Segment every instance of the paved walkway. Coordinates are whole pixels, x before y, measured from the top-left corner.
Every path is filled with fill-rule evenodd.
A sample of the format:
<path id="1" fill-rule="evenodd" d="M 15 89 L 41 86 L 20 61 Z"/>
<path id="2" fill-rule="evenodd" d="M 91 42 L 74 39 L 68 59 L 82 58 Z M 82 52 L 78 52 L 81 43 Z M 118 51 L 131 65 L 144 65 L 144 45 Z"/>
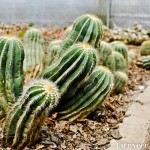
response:
<path id="1" fill-rule="evenodd" d="M 146 145 L 146 142 L 148 133 L 147 131 L 150 126 L 150 80 L 148 83 L 148 87 L 145 89 L 143 93 L 141 93 L 135 98 L 133 103 L 129 108 L 126 114 L 131 116 L 125 118 L 122 124 L 120 124 L 119 128 L 120 134 L 121 134 L 123 138 L 119 140 L 114 140 L 114 138 L 111 142 L 111 148 L 110 146 L 108 150 L 144 150 L 149 145 Z M 150 150 L 150 147 L 149 148 Z"/>

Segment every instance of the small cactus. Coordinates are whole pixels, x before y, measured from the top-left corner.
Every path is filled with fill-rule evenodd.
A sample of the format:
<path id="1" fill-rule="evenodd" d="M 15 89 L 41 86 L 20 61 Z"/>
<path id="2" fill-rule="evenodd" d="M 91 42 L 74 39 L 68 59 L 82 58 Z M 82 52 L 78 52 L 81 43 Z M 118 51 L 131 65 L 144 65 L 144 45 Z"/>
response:
<path id="1" fill-rule="evenodd" d="M 96 65 L 98 60 L 97 53 L 97 51 L 88 44 L 87 44 L 77 43 L 79 44 L 74 44 L 62 57 L 58 63 L 51 66 L 47 68 L 43 72 L 40 77 L 42 77 L 50 80 L 54 82 L 59 86 L 62 97 L 68 98 L 73 95 L 74 95 L 81 82 L 90 74 Z"/>
<path id="2" fill-rule="evenodd" d="M 71 25 L 67 27 L 64 34 L 64 37 L 66 37 L 70 35 L 73 27 L 73 25 Z"/>
<path id="3" fill-rule="evenodd" d="M 137 61 L 137 64 L 138 66 L 148 70 L 149 68 L 150 70 L 150 56 L 148 55 L 149 56 L 144 56 L 140 57 Z"/>
<path id="4" fill-rule="evenodd" d="M 45 63 L 45 67 L 49 66 L 56 62 L 56 60 L 57 62 L 61 54 L 61 42 L 63 41 L 59 40 L 55 40 L 51 42 L 50 42 L 48 46 L 48 49 Z"/>
<path id="5" fill-rule="evenodd" d="M 150 55 L 150 40 L 146 41 L 144 41 L 141 46 L 141 52 L 140 50 L 141 54 L 142 55 Z"/>
<path id="6" fill-rule="evenodd" d="M 121 56 L 123 55 L 118 52 L 114 51 L 112 52 L 112 56 L 115 62 L 115 71 L 121 71 L 125 73 L 128 73 L 128 70 L 127 63 L 123 56 Z"/>
<path id="7" fill-rule="evenodd" d="M 25 52 L 24 70 L 26 72 L 32 72 L 32 77 L 30 78 L 35 78 L 39 73 L 39 72 L 43 70 L 43 63 L 45 55 L 45 52 L 43 48 L 44 40 L 44 39 L 40 30 L 36 29 L 31 29 L 27 31 L 24 38 Z"/>
<path id="8" fill-rule="evenodd" d="M 41 80 L 34 81 L 30 86 L 25 89 L 21 97 L 20 98 L 10 111 L 6 119 L 3 132 L 3 144 L 6 146 L 19 150 L 23 149 L 26 146 L 30 146 L 34 144 L 38 138 L 38 134 L 43 123 L 44 119 L 47 115 L 47 111 L 50 111 L 53 107 L 57 105 L 60 95 L 58 90 L 54 83 L 51 82 L 46 80 L 41 79 Z"/>
<path id="9" fill-rule="evenodd" d="M 88 43 L 94 47 L 96 47 L 94 48 L 100 47 L 100 42 L 102 38 L 103 31 L 102 30 L 102 24 L 101 20 L 97 17 L 93 15 L 87 14 L 85 14 L 76 19 L 73 25 L 72 31 L 71 31 L 69 36 L 66 37 L 62 43 L 62 48 L 64 51 L 74 44 L 74 43 L 79 42 Z"/>
<path id="10" fill-rule="evenodd" d="M 1 37 L 0 40 L 0 58 L 1 56 L 0 63 L 0 95 L 3 97 L 0 97 L 4 100 L 1 100 L 1 105 L 5 107 L 4 110 L 6 107 L 7 102 L 14 103 L 15 101 L 20 95 L 22 91 L 24 80 L 23 66 L 24 54 L 24 48 L 21 41 L 19 39 L 12 37 Z"/>
<path id="11" fill-rule="evenodd" d="M 101 40 L 100 47 L 101 48 L 97 48 L 97 49 L 99 53 L 99 64 L 107 67 L 114 72 L 115 70 L 115 62 L 112 55 L 113 48 L 111 47 L 109 43 L 102 41 Z"/>
<path id="12" fill-rule="evenodd" d="M 60 107 L 60 111 L 58 113 L 58 119 L 73 121 L 77 119 L 85 118 L 86 117 L 99 106 L 100 106 L 103 101 L 108 94 L 109 94 L 113 87 L 114 81 L 113 75 L 109 69 L 103 66 L 97 66 L 93 71 L 90 76 L 86 78 L 84 82 L 80 85 L 80 87 L 75 96 L 74 96 Z"/>
<path id="13" fill-rule="evenodd" d="M 115 78 L 114 84 L 113 93 L 116 93 L 117 94 L 121 92 L 126 84 L 128 79 L 127 75 L 123 72 L 119 71 L 116 71 L 114 74 L 114 80 Z"/>
<path id="14" fill-rule="evenodd" d="M 128 50 L 124 43 L 119 41 L 114 41 L 116 42 L 113 42 L 110 44 L 115 50 L 116 51 L 122 54 L 125 60 L 128 62 Z"/>

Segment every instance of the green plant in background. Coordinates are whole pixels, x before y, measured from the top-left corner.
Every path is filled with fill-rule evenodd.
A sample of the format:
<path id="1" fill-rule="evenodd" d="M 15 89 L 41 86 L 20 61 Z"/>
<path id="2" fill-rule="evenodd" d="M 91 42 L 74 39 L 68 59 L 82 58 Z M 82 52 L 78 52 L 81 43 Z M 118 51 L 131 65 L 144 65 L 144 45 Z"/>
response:
<path id="1" fill-rule="evenodd" d="M 100 105 L 113 88 L 114 80 L 112 72 L 107 68 L 103 66 L 97 66 L 93 71 L 90 76 L 87 77 L 83 83 L 82 82 L 79 89 L 73 97 L 69 99 L 60 107 L 60 111 L 58 113 L 58 119 L 62 119 L 66 120 L 73 121 L 77 119 L 85 118 L 86 117 Z"/>
<path id="2" fill-rule="evenodd" d="M 128 69 L 126 61 L 122 55 L 123 54 L 118 53 L 120 52 L 112 51 L 112 56 L 115 62 L 115 71 L 121 71 L 127 74 L 128 73 Z"/>
<path id="3" fill-rule="evenodd" d="M 58 89 L 54 83 L 47 80 L 45 80 L 41 79 L 34 82 L 29 86 L 27 87 L 20 98 L 10 111 L 6 119 L 3 132 L 4 137 L 3 140 L 3 145 L 8 146 L 17 150 L 21 150 L 22 149 L 26 146 L 30 146 L 34 144 L 37 140 L 38 138 L 38 134 L 43 123 L 43 121 L 47 115 L 47 111 L 48 112 L 54 108 L 58 103 L 60 96 Z"/>
<path id="4" fill-rule="evenodd" d="M 100 47 L 101 48 L 97 48 L 97 49 L 99 53 L 99 64 L 107 67 L 114 72 L 115 70 L 115 60 L 113 58 L 112 53 L 113 49 L 110 45 L 109 43 L 102 41 L 101 40 Z"/>
<path id="5" fill-rule="evenodd" d="M 62 47 L 61 46 L 62 40 L 55 40 L 51 42 L 50 42 L 48 46 L 48 49 L 45 62 L 45 67 L 49 66 L 56 62 L 57 60 L 58 62 L 59 57 L 60 59 L 61 51 Z"/>
<path id="6" fill-rule="evenodd" d="M 97 17 L 93 15 L 87 14 L 85 14 L 76 19 L 73 25 L 72 32 L 71 30 L 70 35 L 65 38 L 62 43 L 62 48 L 64 51 L 74 44 L 74 43 L 79 42 L 88 43 L 95 48 L 100 47 L 100 42 L 102 38 L 103 31 L 102 30 L 102 24 L 101 20 Z"/>
<path id="7" fill-rule="evenodd" d="M 140 57 L 137 61 L 137 65 L 145 69 L 150 69 L 150 55 L 146 56 L 144 56 Z"/>
<path id="8" fill-rule="evenodd" d="M 127 82 L 128 78 L 126 74 L 126 73 L 120 71 L 116 71 L 114 74 L 114 80 L 115 78 L 114 84 L 113 93 L 117 93 L 116 94 L 120 93 L 123 89 Z"/>
<path id="9" fill-rule="evenodd" d="M 24 80 L 23 66 L 24 54 L 24 48 L 21 41 L 16 38 L 10 37 L 1 37 L 0 40 L 0 88 L 0 93 L 1 99 L 0 104 L 3 112 L 4 111 L 6 114 L 8 110 L 8 103 L 12 103 L 12 105 L 21 94 L 23 86 Z"/>
<path id="10" fill-rule="evenodd" d="M 98 60 L 97 51 L 88 44 L 87 44 L 77 43 L 79 44 L 74 44 L 63 56 L 58 63 L 47 68 L 41 75 L 41 77 L 46 78 L 50 80 L 55 82 L 59 87 L 61 95 L 65 98 L 68 98 L 75 94 L 75 93 L 77 89 L 81 83 L 92 71 L 96 65 Z"/>
<path id="11" fill-rule="evenodd" d="M 132 49 L 134 50 L 129 50 L 128 53 L 128 62 L 130 65 L 133 61 L 134 60 L 137 58 L 136 50 Z"/>
<path id="12" fill-rule="evenodd" d="M 128 62 L 128 50 L 124 43 L 119 41 L 116 41 L 109 44 L 116 50 L 114 51 L 116 51 L 122 54 L 125 60 Z"/>
<path id="13" fill-rule="evenodd" d="M 150 55 L 150 40 L 146 41 L 144 41 L 141 46 L 141 52 L 140 50 L 141 54 L 142 55 Z"/>
<path id="14" fill-rule="evenodd" d="M 27 31 L 24 38 L 25 54 L 24 67 L 24 71 L 27 72 L 32 72 L 31 75 L 32 73 L 32 78 L 35 78 L 43 69 L 43 63 L 45 55 L 45 50 L 43 49 L 44 39 L 41 31 L 37 29 L 31 29 Z"/>

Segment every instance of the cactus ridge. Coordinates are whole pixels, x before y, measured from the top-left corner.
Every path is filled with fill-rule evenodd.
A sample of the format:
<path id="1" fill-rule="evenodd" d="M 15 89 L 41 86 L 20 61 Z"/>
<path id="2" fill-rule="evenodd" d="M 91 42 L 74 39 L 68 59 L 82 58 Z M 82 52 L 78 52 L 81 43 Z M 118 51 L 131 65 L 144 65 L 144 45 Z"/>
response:
<path id="1" fill-rule="evenodd" d="M 59 100 L 60 95 L 57 88 L 52 82 L 45 80 L 41 79 L 41 80 L 34 81 L 30 86 L 25 89 L 22 95 L 15 105 L 13 107 L 9 113 L 7 117 L 6 122 L 4 128 L 4 143 L 9 146 L 18 150 L 23 148 L 23 147 L 32 145 L 35 141 L 37 137 L 35 137 L 36 132 L 38 131 L 41 126 L 43 122 L 43 119 L 47 116 L 47 112 L 49 109 L 53 109 L 58 103 L 58 98 Z"/>
<path id="2" fill-rule="evenodd" d="M 150 69 L 150 56 L 148 55 L 149 56 L 144 56 L 140 57 L 137 61 L 137 65 L 141 67 L 146 69 Z"/>
<path id="3" fill-rule="evenodd" d="M 71 101 L 69 101 L 62 106 L 58 112 L 58 119 L 65 119 L 71 121 L 75 120 L 78 118 L 82 118 L 82 116 L 86 116 L 90 113 L 95 109 L 96 109 L 99 104 L 101 103 L 111 90 L 113 85 L 113 77 L 112 73 L 105 68 L 103 67 L 96 67 L 90 76 L 86 78 L 86 80 L 81 84 L 79 89 L 76 94 L 76 95 L 71 98 Z M 86 114 L 83 113 L 87 112 L 86 113 Z"/>
<path id="4" fill-rule="evenodd" d="M 75 20 L 75 24 L 74 22 L 72 30 L 70 33 L 64 40 L 62 44 L 62 49 L 65 50 L 67 49 L 75 43 L 78 42 L 88 43 L 94 47 L 96 47 L 95 48 L 100 46 L 100 41 L 102 38 L 103 31 L 102 30 L 102 25 L 101 20 L 97 18 L 98 17 L 91 15 L 88 14 L 81 16 Z"/>
<path id="5" fill-rule="evenodd" d="M 75 44 L 71 47 L 69 51 L 67 51 L 61 59 L 56 65 L 48 67 L 42 74 L 41 77 L 46 78 L 53 81 L 59 86 L 61 94 L 64 96 L 64 95 L 68 97 L 72 96 L 72 94 L 74 94 L 79 85 L 84 79 L 87 76 L 91 73 L 97 63 L 98 60 L 97 55 L 97 51 L 94 49 L 90 47 L 85 48 L 85 44 L 78 43 L 80 44 Z"/>

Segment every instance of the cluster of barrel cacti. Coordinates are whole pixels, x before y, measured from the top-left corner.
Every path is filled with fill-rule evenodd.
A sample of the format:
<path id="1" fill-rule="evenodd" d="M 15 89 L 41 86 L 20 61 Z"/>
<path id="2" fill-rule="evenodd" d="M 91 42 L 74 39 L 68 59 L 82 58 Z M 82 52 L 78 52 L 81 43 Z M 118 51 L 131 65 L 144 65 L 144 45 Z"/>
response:
<path id="1" fill-rule="evenodd" d="M 118 42 L 110 44 L 105 42 L 101 42 L 103 33 L 101 20 L 95 16 L 87 14 L 76 19 L 71 29 L 63 40 L 54 41 L 50 42 L 46 51 L 43 47 L 44 39 L 40 30 L 34 29 L 27 31 L 24 39 L 25 50 L 20 41 L 13 39 L 8 39 L 2 38 L 0 41 L 1 68 L 0 83 L 2 87 L 0 93 L 2 97 L 0 108 L 2 107 L 7 114 L 8 114 L 6 120 L 3 133 L 4 135 L 4 145 L 9 146 L 18 150 L 30 145 L 34 144 L 38 137 L 37 135 L 45 117 L 52 111 L 50 110 L 57 105 L 54 111 L 57 113 L 56 119 L 63 119 L 71 121 L 87 117 L 90 113 L 100 106 L 106 97 L 112 92 L 117 93 L 121 91 L 126 83 L 128 78 L 127 76 L 128 70 L 128 54 L 127 49 L 123 43 Z M 35 80 L 30 84 L 24 87 L 23 88 L 24 74 L 29 73 L 31 77 Z M 8 110 L 8 105 L 11 101 L 14 104 L 9 112 Z M 13 101 L 17 101 L 15 105 Z"/>
<path id="2" fill-rule="evenodd" d="M 144 56 L 140 56 L 142 57 L 138 58 L 137 63 L 137 65 L 145 69 L 150 69 L 150 40 L 146 41 L 144 41 L 141 46 L 141 52 L 140 50 L 141 54 L 142 55 L 146 55 Z"/>

